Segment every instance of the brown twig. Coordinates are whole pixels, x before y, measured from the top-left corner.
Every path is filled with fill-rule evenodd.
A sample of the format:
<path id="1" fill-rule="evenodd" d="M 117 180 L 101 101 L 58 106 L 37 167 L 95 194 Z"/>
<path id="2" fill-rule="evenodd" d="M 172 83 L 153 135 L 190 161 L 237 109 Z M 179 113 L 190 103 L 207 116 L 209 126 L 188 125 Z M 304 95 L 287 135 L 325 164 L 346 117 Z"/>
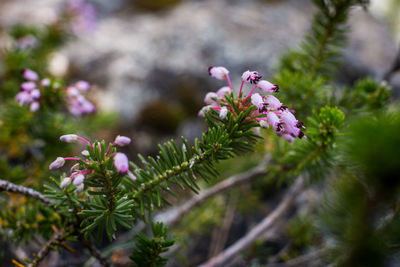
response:
<path id="1" fill-rule="evenodd" d="M 89 250 L 90 254 L 98 260 L 103 267 L 109 267 L 110 265 L 110 264 L 107 259 L 102 256 L 101 254 L 93 244 L 90 240 L 87 240 L 82 237 L 84 236 L 80 236 L 79 238 L 82 244 Z"/>
<path id="2" fill-rule="evenodd" d="M 0 179 L 0 191 L 4 191 L 22 194 L 23 195 L 37 199 L 48 205 L 49 204 L 51 204 L 51 200 L 43 196 L 42 194 L 35 190 L 31 188 L 26 187 L 19 185 L 14 184 L 8 181 Z"/>
<path id="3" fill-rule="evenodd" d="M 303 180 L 300 176 L 296 181 L 290 188 L 278 206 L 265 218 L 247 234 L 231 246 L 218 255 L 210 259 L 206 262 L 199 266 L 205 267 L 224 266 L 228 266 L 229 262 L 238 254 L 246 249 L 263 234 L 265 234 L 265 231 L 270 230 L 274 225 L 286 212 L 292 205 L 297 196 L 302 192 L 303 186 Z"/>
<path id="4" fill-rule="evenodd" d="M 66 238 L 70 236 L 73 231 L 73 227 L 71 226 L 65 230 L 54 233 L 53 237 L 46 244 L 38 253 L 34 255 L 35 259 L 27 266 L 32 267 L 38 266 L 39 263 L 53 250 L 57 247 L 61 245 Z"/>
<path id="5" fill-rule="evenodd" d="M 237 175 L 232 176 L 226 179 L 210 188 L 203 191 L 199 194 L 194 196 L 179 207 L 173 208 L 155 216 L 155 221 L 162 221 L 166 224 L 173 225 L 187 213 L 193 209 L 194 207 L 199 205 L 211 197 L 226 191 L 234 186 L 247 182 L 253 179 L 267 174 L 266 165 L 269 162 L 270 158 L 268 155 L 259 165 L 247 171 Z"/>

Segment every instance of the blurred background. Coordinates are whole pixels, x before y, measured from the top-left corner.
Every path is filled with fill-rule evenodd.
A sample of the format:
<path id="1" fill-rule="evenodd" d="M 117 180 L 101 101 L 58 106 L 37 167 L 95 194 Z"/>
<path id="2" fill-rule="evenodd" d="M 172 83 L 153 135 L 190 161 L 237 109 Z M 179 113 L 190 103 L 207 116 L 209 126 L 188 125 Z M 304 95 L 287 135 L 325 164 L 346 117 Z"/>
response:
<path id="1" fill-rule="evenodd" d="M 285 51 L 298 45 L 305 32 L 309 29 L 314 8 L 309 0 L 94 0 L 89 2 L 96 8 L 96 19 L 90 27 L 71 36 L 65 44 L 47 57 L 48 70 L 52 76 L 74 81 L 87 80 L 94 86 L 88 97 L 95 103 L 98 113 L 111 114 L 112 120 L 107 127 L 99 127 L 90 134 L 98 139 L 112 140 L 117 134 L 133 137 L 133 143 L 124 150 L 134 162 L 138 153 L 149 155 L 159 150 L 155 144 L 183 135 L 191 141 L 207 128 L 204 122 L 197 114 L 203 105 L 204 94 L 209 91 L 215 91 L 226 83 L 209 78 L 207 67 L 212 65 L 224 66 L 230 70 L 233 85 L 238 89 L 241 73 L 249 69 L 258 71 L 267 78 L 273 74 L 278 60 Z M 400 0 L 371 0 L 370 9 L 355 8 L 351 11 L 350 22 L 351 27 L 349 44 L 346 49 L 342 69 L 334 80 L 339 84 L 351 84 L 358 79 L 367 75 L 381 79 L 389 69 L 398 52 L 400 41 Z M 180 250 L 170 266 L 193 266 L 218 253 L 225 246 L 232 243 L 263 216 L 257 212 L 265 207 L 260 196 L 248 197 L 248 202 L 235 207 L 234 232 L 227 237 L 224 244 L 212 247 L 213 236 L 227 211 L 219 205 L 226 203 L 220 198 L 211 199 L 199 212 L 190 215 L 172 233 L 179 238 Z M 58 18 L 58 12 L 66 2 L 61 0 L 0 0 L 0 50 L 7 50 L 12 44 L 8 31 L 13 25 L 21 23 L 38 26 L 54 23 Z M 232 161 L 221 165 L 223 178 L 253 164 L 250 156 L 232 169 Z M 394 96 L 399 96 L 400 73 L 390 78 Z M 123 255 L 115 255 L 114 261 L 124 266 Z M 269 199 L 267 206 L 273 206 L 274 200 Z M 44 266 L 53 266 L 50 261 Z M 211 206 L 207 213 L 202 212 Z"/>

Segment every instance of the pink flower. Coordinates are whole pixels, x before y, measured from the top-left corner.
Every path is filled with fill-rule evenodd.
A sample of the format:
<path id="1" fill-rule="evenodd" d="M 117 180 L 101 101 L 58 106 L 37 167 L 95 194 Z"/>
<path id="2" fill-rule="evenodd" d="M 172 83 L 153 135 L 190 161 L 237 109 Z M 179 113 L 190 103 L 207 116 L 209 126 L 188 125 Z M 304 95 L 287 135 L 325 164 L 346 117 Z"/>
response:
<path id="1" fill-rule="evenodd" d="M 219 99 L 217 94 L 213 92 L 208 92 L 210 93 L 207 93 L 204 99 L 204 102 L 209 105 L 214 105 L 218 104 L 218 99 Z"/>
<path id="2" fill-rule="evenodd" d="M 56 157 L 58 158 L 50 164 L 49 169 L 52 170 L 60 168 L 64 165 L 65 161 L 64 158 L 60 157 Z"/>
<path id="3" fill-rule="evenodd" d="M 77 88 L 82 91 L 87 91 L 89 90 L 91 86 L 89 82 L 81 80 L 81 81 L 76 82 L 75 84 L 76 88 Z"/>
<path id="4" fill-rule="evenodd" d="M 21 106 L 25 104 L 30 103 L 32 101 L 32 97 L 31 96 L 28 92 L 23 91 L 19 92 L 16 96 L 16 100 L 19 102 L 20 106 Z"/>
<path id="5" fill-rule="evenodd" d="M 114 144 L 115 144 L 119 146 L 124 146 L 130 144 L 131 140 L 129 137 L 123 136 L 118 135 L 115 139 Z"/>
<path id="6" fill-rule="evenodd" d="M 226 77 L 229 73 L 229 71 L 224 67 L 219 66 L 219 67 L 210 66 L 208 69 L 209 75 L 217 79 L 222 80 L 226 78 Z"/>
<path id="7" fill-rule="evenodd" d="M 45 87 L 49 86 L 51 83 L 50 79 L 49 78 L 45 78 L 41 80 L 41 85 Z"/>
<path id="8" fill-rule="evenodd" d="M 273 112 L 268 112 L 267 115 L 267 119 L 269 123 L 274 129 L 277 132 L 279 132 L 281 127 L 280 126 L 280 120 L 277 115 Z"/>
<path id="9" fill-rule="evenodd" d="M 257 107 L 258 109 L 262 109 L 264 107 L 264 103 L 263 99 L 260 94 L 256 93 L 251 96 L 251 103 Z"/>
<path id="10" fill-rule="evenodd" d="M 278 110 L 279 109 L 282 107 L 282 104 L 275 96 L 271 95 L 267 95 L 265 98 L 265 103 L 268 104 L 268 107 L 271 108 Z"/>
<path id="11" fill-rule="evenodd" d="M 40 106 L 39 102 L 35 101 L 31 103 L 30 106 L 30 111 L 34 112 L 38 111 Z"/>
<path id="12" fill-rule="evenodd" d="M 216 92 L 216 93 L 218 97 L 222 98 L 226 95 L 228 95 L 232 92 L 230 88 L 226 86 L 221 88 Z"/>
<path id="13" fill-rule="evenodd" d="M 124 174 L 128 172 L 129 168 L 129 162 L 127 156 L 123 153 L 118 152 L 118 153 L 115 154 L 114 159 L 114 165 L 119 173 Z"/>
<path id="14" fill-rule="evenodd" d="M 287 140 L 287 141 L 292 142 L 296 139 L 295 138 L 289 134 L 283 134 L 282 137 Z"/>
<path id="15" fill-rule="evenodd" d="M 250 70 L 246 71 L 242 74 L 242 79 L 244 82 L 257 84 L 262 77 L 257 71 L 248 71 Z"/>
<path id="16" fill-rule="evenodd" d="M 76 175 L 73 181 L 73 184 L 77 187 L 81 185 L 84 181 L 85 177 L 83 176 L 85 175 L 80 174 Z"/>
<path id="17" fill-rule="evenodd" d="M 30 81 L 26 82 L 23 82 L 21 85 L 21 89 L 25 91 L 29 91 L 28 92 L 36 88 L 36 84 L 34 82 Z"/>
<path id="18" fill-rule="evenodd" d="M 258 88 L 263 92 L 277 92 L 279 91 L 279 87 L 278 86 L 273 84 L 266 80 L 261 80 L 257 85 Z"/>
<path id="19" fill-rule="evenodd" d="M 30 93 L 32 98 L 35 99 L 35 100 L 40 98 L 41 94 L 39 90 L 37 89 L 33 89 Z"/>
<path id="20" fill-rule="evenodd" d="M 68 134 L 66 135 L 62 135 L 60 138 L 61 141 L 63 142 L 72 143 L 78 140 L 78 135 L 72 134 Z"/>
<path id="21" fill-rule="evenodd" d="M 23 77 L 28 80 L 31 81 L 37 81 L 39 78 L 38 74 L 34 71 L 29 69 L 24 69 L 23 72 Z"/>
<path id="22" fill-rule="evenodd" d="M 66 187 L 71 183 L 72 179 L 69 177 L 65 177 L 62 181 L 60 185 L 61 188 L 65 188 Z"/>

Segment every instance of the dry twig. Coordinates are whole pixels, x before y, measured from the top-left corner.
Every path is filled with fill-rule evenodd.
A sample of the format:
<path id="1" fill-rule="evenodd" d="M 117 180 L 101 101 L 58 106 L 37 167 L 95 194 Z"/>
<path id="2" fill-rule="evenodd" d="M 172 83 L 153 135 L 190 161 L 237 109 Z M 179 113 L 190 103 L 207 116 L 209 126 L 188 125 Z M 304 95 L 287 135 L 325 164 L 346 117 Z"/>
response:
<path id="1" fill-rule="evenodd" d="M 199 266 L 205 267 L 224 266 L 228 266 L 229 262 L 238 254 L 246 249 L 263 234 L 265 234 L 264 232 L 271 229 L 276 222 L 281 218 L 292 205 L 297 196 L 302 192 L 303 186 L 303 178 L 299 177 L 296 181 L 290 188 L 278 206 L 261 222 L 256 226 L 247 234 L 231 246 L 218 255 L 210 259 L 205 263 L 204 263 Z"/>
<path id="2" fill-rule="evenodd" d="M 26 187 L 19 185 L 14 184 L 8 181 L 0 179 L 0 191 L 5 191 L 10 192 L 17 193 L 30 197 L 32 197 L 41 201 L 46 204 L 51 204 L 51 200 L 43 196 L 42 194 L 35 190 L 31 188 Z"/>

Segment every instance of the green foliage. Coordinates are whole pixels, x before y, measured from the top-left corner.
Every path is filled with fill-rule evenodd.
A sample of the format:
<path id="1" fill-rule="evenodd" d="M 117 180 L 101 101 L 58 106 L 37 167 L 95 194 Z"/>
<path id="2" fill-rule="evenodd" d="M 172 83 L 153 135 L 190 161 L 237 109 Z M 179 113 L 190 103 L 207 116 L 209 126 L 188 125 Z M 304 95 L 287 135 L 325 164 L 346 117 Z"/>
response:
<path id="1" fill-rule="evenodd" d="M 400 129 L 400 114 L 397 109 L 395 112 L 360 118 L 353 122 L 340 144 L 340 149 L 343 160 L 339 177 L 333 181 L 331 188 L 328 193 L 321 214 L 324 228 L 334 240 L 333 256 L 340 266 L 388 266 L 392 256 L 399 252 L 397 244 L 400 240 L 398 228 L 398 195 L 400 191 L 400 184 L 398 178 L 399 167 L 398 160 L 400 156 L 398 149 L 400 142 L 398 133 Z"/>
<path id="2" fill-rule="evenodd" d="M 307 127 L 306 138 L 293 141 L 293 145 L 281 142 L 284 140 L 277 140 L 275 144 L 275 149 L 273 152 L 274 159 L 278 162 L 277 166 L 271 166 L 272 175 L 280 177 L 281 182 L 286 178 L 295 177 L 301 173 L 306 174 L 311 178 L 315 180 L 319 180 L 328 174 L 326 167 L 330 166 L 334 157 L 334 147 L 339 131 L 344 126 L 344 114 L 336 107 L 326 107 L 321 108 L 320 113 L 314 112 L 312 116 L 308 118 Z"/>
<path id="3" fill-rule="evenodd" d="M 172 246 L 176 241 L 167 236 L 168 226 L 164 227 L 164 226 L 161 222 L 153 223 L 152 221 L 152 228 L 153 236 L 151 239 L 147 237 L 140 233 L 137 234 L 137 241 L 136 243 L 137 247 L 133 251 L 131 257 L 130 257 L 135 264 L 131 266 L 150 267 L 158 267 L 165 266 L 169 259 L 161 258 L 160 254 L 169 250 L 167 249 Z"/>

